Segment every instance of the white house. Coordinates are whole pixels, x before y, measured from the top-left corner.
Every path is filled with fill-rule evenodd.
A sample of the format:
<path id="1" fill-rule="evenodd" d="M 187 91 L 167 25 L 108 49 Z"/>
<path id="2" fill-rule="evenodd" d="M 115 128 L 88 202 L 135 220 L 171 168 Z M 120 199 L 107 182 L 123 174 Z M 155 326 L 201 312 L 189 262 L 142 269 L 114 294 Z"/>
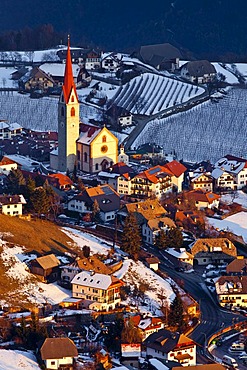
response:
<path id="1" fill-rule="evenodd" d="M 122 63 L 122 56 L 120 53 L 116 53 L 113 52 L 109 53 L 102 54 L 102 58 L 101 63 L 102 68 L 108 71 L 109 72 L 115 72 L 118 70 Z"/>
<path id="2" fill-rule="evenodd" d="M 227 155 L 220 159 L 215 163 L 214 168 L 212 172 L 212 176 L 215 180 L 215 187 L 222 189 L 230 189 L 235 190 L 240 189 L 246 185 L 247 185 L 247 159 L 239 158 L 231 155 Z"/>
<path id="3" fill-rule="evenodd" d="M 1 159 L 0 164 L 0 173 L 4 173 L 2 174 L 8 175 L 11 170 L 15 170 L 19 167 L 18 166 L 17 162 L 16 162 L 9 158 L 5 156 Z"/>
<path id="4" fill-rule="evenodd" d="M 171 228 L 176 226 L 172 219 L 171 219 L 167 217 L 162 217 L 160 218 L 156 218 L 148 220 L 144 223 L 142 225 L 142 236 L 145 242 L 149 244 L 154 245 L 155 243 L 155 239 L 159 234 L 161 230 L 165 231 L 165 232 L 169 230 Z"/>
<path id="5" fill-rule="evenodd" d="M 15 216 L 22 215 L 23 204 L 24 206 L 26 203 L 26 201 L 23 196 L 24 195 L 0 195 L 0 213 L 11 216 Z"/>
<path id="6" fill-rule="evenodd" d="M 66 337 L 59 338 L 46 338 L 40 349 L 41 358 L 45 365 L 46 369 L 58 369 L 65 368 L 69 370 L 73 370 L 74 358 L 78 356 L 78 352 L 76 346 L 72 340 Z"/>
<path id="7" fill-rule="evenodd" d="M 104 310 L 109 311 L 110 309 L 114 309 L 119 305 L 121 300 L 120 295 L 120 288 L 124 283 L 116 277 L 98 273 L 95 273 L 87 271 L 83 271 L 76 275 L 71 282 L 72 286 L 72 298 L 84 298 L 84 305 L 93 310 L 99 311 Z"/>
<path id="8" fill-rule="evenodd" d="M 3 121 L 1 122 L 0 120 L 0 139 L 12 139 L 10 138 L 19 134 L 21 134 L 22 130 L 22 127 L 17 123 L 8 123 Z"/>
<path id="9" fill-rule="evenodd" d="M 220 305 L 227 308 L 236 307 L 247 307 L 247 276 L 222 276 L 215 282 L 216 291 Z"/>

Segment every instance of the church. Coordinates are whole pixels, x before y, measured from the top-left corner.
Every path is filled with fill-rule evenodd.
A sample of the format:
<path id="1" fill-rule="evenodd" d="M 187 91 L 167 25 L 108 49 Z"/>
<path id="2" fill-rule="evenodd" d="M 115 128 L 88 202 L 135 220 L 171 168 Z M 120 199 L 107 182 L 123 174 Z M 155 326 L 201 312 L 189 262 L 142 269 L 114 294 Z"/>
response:
<path id="1" fill-rule="evenodd" d="M 118 139 L 105 127 L 101 128 L 90 124 L 85 124 L 80 122 L 80 116 L 79 112 L 80 106 L 72 71 L 72 65 L 70 47 L 70 43 L 68 39 L 68 45 L 63 86 L 58 105 L 58 148 L 50 153 L 50 167 L 60 172 L 73 172 L 75 167 L 79 170 L 90 173 L 96 173 L 106 169 L 116 163 L 118 159 Z"/>

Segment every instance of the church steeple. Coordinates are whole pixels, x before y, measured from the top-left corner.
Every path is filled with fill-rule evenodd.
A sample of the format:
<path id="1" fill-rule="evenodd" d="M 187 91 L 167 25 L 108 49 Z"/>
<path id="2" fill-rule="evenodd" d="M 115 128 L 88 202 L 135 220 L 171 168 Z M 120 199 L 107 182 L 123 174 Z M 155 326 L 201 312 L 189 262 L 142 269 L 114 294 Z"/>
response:
<path id="1" fill-rule="evenodd" d="M 68 35 L 68 46 L 66 59 L 66 63 L 64 77 L 63 92 L 65 103 L 68 104 L 72 89 L 74 89 L 75 94 L 78 101 L 75 83 L 74 84 L 73 72 L 71 56 L 70 45 L 70 38 Z"/>

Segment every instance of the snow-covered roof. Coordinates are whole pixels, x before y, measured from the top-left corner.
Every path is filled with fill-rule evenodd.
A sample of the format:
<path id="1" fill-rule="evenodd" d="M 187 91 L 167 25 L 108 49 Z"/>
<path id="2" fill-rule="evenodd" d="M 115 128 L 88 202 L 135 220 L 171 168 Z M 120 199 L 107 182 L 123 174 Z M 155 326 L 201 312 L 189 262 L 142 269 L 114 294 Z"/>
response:
<path id="1" fill-rule="evenodd" d="M 185 248 L 180 248 L 179 251 L 176 250 L 172 248 L 168 248 L 167 250 L 167 254 L 168 253 L 175 257 L 179 259 L 189 258 L 191 255 L 188 253 L 187 253 Z"/>
<path id="2" fill-rule="evenodd" d="M 78 140 L 76 141 L 79 143 L 85 144 L 88 145 L 95 139 L 100 132 L 101 130 L 102 129 L 92 125 L 83 125 L 84 130 L 80 132 L 80 135 Z"/>
<path id="3" fill-rule="evenodd" d="M 218 168 L 222 170 L 223 171 L 228 172 L 234 175 L 238 174 L 241 170 L 242 171 L 245 166 L 247 161 L 244 159 L 229 155 L 226 155 L 226 156 L 220 159 L 215 163 L 215 167 L 216 169 Z"/>
<path id="4" fill-rule="evenodd" d="M 54 77 L 55 76 L 63 77 L 64 76 L 65 68 L 65 63 L 44 63 L 39 67 L 43 72 Z M 80 69 L 80 67 L 76 64 L 72 64 L 73 77 L 77 77 L 79 73 Z"/>
<path id="5" fill-rule="evenodd" d="M 71 284 L 74 284 L 89 287 L 107 290 L 110 285 L 111 285 L 112 281 L 112 280 L 111 276 L 102 274 L 96 273 L 93 274 L 87 271 L 83 271 L 75 276 L 71 282 Z"/>

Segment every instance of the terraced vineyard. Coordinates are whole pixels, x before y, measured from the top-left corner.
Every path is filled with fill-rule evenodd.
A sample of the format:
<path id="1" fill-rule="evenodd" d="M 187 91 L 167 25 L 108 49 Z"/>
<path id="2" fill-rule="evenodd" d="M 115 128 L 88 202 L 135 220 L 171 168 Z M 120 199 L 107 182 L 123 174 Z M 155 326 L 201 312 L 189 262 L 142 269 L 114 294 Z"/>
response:
<path id="1" fill-rule="evenodd" d="M 205 89 L 190 84 L 163 76 L 150 73 L 146 73 L 133 79 L 128 83 L 121 87 L 111 101 L 117 105 L 125 108 L 134 114 L 152 115 L 174 106 L 185 103 L 191 99 L 199 96 L 204 93 Z"/>
<path id="2" fill-rule="evenodd" d="M 188 111 L 171 116 L 165 119 L 160 120 L 156 119 L 149 122 L 144 130 L 134 142 L 132 147 L 136 147 L 141 144 L 148 142 L 153 142 L 163 146 L 165 152 L 169 153 L 174 150 L 177 154 L 178 159 L 182 159 L 190 161 L 210 160 L 214 162 L 223 155 L 230 154 L 247 158 L 247 89 L 233 89 L 217 103 L 213 102 L 203 103 Z"/>

